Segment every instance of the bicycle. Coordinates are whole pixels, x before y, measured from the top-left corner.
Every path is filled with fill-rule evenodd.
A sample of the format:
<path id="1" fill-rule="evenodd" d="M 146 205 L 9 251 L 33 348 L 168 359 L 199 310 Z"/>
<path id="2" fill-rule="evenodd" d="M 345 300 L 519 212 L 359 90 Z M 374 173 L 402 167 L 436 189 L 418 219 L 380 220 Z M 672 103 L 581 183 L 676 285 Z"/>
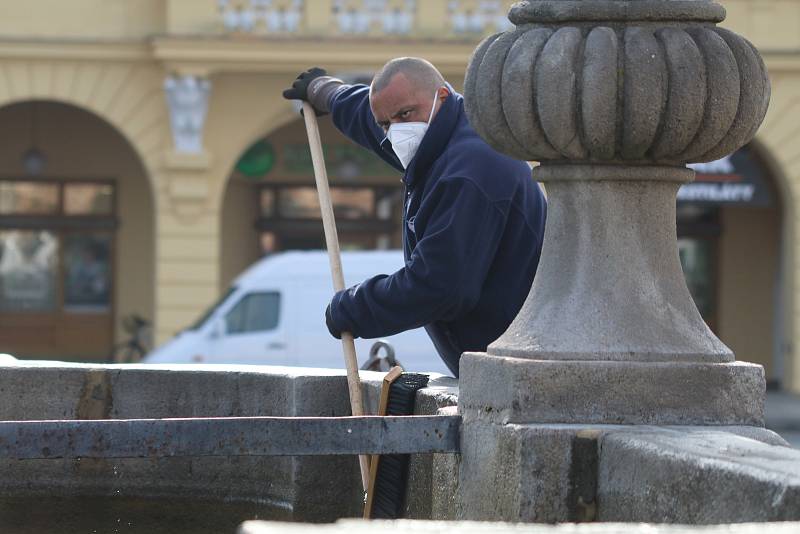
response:
<path id="1" fill-rule="evenodd" d="M 134 363 L 140 361 L 148 351 L 147 347 L 151 323 L 147 320 L 137 314 L 132 314 L 123 318 L 122 322 L 123 328 L 131 337 L 127 340 L 123 342 L 115 344 L 112 349 L 111 360 L 114 363 Z"/>

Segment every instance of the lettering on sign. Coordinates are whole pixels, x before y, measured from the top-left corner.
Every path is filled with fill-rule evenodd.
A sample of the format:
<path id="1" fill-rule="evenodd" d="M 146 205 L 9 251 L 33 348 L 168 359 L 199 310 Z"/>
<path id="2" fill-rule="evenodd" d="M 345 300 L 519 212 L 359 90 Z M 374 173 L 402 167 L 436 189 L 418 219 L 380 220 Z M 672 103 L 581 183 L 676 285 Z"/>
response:
<path id="1" fill-rule="evenodd" d="M 772 193 L 767 184 L 766 170 L 748 147 L 744 147 L 736 152 L 712 162 L 697 163 L 686 165 L 696 172 L 695 181 L 684 185 L 678 190 L 677 199 L 679 203 L 736 204 L 767 206 L 772 202 Z"/>

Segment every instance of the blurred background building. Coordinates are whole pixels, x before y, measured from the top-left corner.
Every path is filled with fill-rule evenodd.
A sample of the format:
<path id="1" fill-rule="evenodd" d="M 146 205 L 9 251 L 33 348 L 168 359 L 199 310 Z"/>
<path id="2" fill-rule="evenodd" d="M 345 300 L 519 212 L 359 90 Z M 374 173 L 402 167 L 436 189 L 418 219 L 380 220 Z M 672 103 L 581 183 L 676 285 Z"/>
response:
<path id="1" fill-rule="evenodd" d="M 316 64 L 349 81 L 368 81 L 375 69 L 394 56 L 411 55 L 429 58 L 460 91 L 469 55 L 483 35 L 509 28 L 504 0 L 0 0 L 0 241 L 0 351 L 28 358 L 106 360 L 114 342 L 123 338 L 121 319 L 135 312 L 154 322 L 156 342 L 165 340 L 195 320 L 243 268 L 265 254 L 288 249 L 320 248 L 324 245 L 304 129 L 296 108 L 279 95 L 300 71 Z M 755 142 L 724 160 L 696 166 L 698 181 L 681 189 L 678 201 L 679 252 L 690 288 L 706 321 L 741 359 L 765 365 L 770 382 L 800 392 L 800 364 L 793 349 L 794 331 L 800 332 L 800 292 L 795 288 L 800 192 L 800 121 L 800 2 L 793 0 L 734 0 L 723 2 L 729 14 L 724 25 L 750 38 L 763 54 L 773 83 L 772 106 Z M 360 249 L 400 247 L 401 175 L 338 135 L 326 118 L 321 127 L 343 247 Z"/>

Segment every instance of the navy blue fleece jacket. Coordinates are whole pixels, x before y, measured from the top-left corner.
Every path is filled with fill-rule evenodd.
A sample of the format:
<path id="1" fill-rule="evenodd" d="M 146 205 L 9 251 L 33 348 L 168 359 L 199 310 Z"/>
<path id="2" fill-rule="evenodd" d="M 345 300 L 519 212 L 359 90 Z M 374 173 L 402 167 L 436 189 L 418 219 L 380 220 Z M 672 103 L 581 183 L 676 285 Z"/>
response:
<path id="1" fill-rule="evenodd" d="M 403 227 L 405 267 L 390 275 L 379 275 L 336 294 L 331 303 L 331 317 L 335 326 L 358 337 L 374 338 L 424 326 L 443 360 L 457 378 L 460 353 L 467 351 L 482 351 L 505 331 L 520 309 L 530 290 L 541 252 L 546 212 L 546 202 L 526 163 L 509 158 L 495 151 L 482 140 L 467 122 L 462 96 L 452 91 L 434 118 L 403 178 L 405 189 Z M 370 109 L 367 85 L 344 85 L 331 96 L 330 107 L 334 124 L 349 138 L 377 154 L 395 168 L 403 170 Z"/>

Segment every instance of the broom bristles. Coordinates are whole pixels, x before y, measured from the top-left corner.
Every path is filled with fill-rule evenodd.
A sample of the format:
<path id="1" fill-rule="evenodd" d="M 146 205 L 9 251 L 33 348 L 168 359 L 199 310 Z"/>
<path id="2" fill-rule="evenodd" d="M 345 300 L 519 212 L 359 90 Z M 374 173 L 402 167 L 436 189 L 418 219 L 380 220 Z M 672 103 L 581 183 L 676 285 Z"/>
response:
<path id="1" fill-rule="evenodd" d="M 398 518 L 402 516 L 410 455 L 393 454 L 380 456 L 373 489 L 371 518 L 390 519 Z M 427 386 L 429 379 L 428 375 L 409 373 L 403 373 L 391 384 L 388 399 L 386 415 L 413 415 L 414 410 L 416 391 Z"/>

